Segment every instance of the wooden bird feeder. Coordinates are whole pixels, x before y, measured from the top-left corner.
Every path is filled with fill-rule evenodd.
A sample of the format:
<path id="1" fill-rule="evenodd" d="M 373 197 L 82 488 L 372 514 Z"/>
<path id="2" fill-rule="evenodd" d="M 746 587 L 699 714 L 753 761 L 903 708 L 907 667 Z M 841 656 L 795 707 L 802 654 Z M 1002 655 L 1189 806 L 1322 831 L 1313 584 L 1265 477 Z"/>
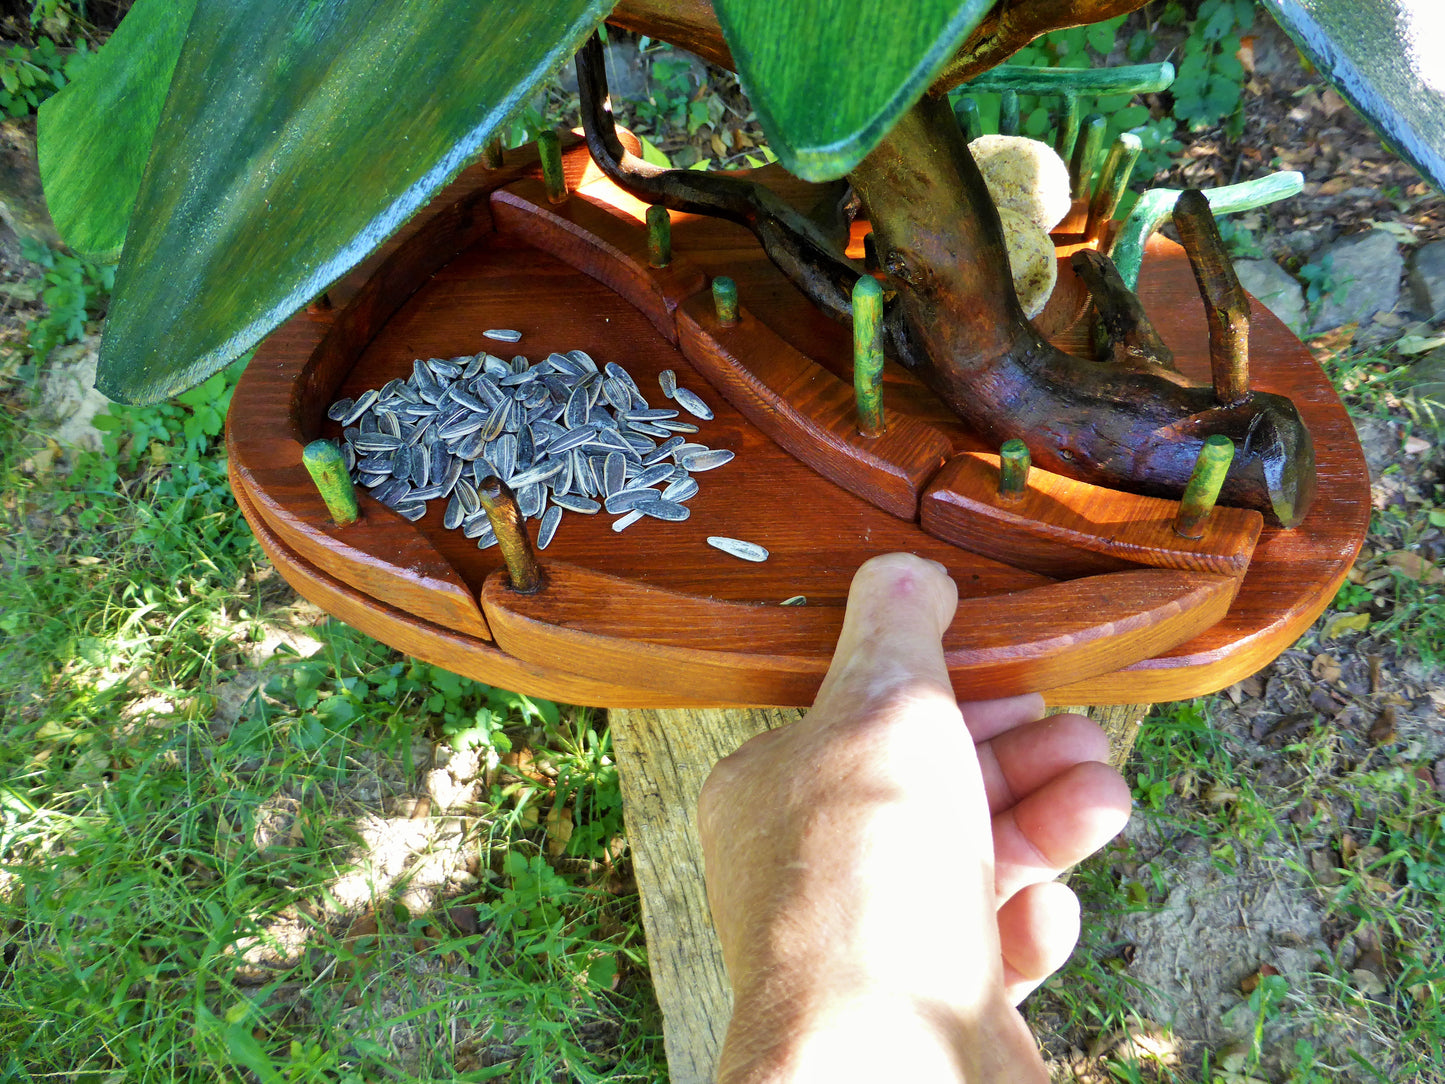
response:
<path id="1" fill-rule="evenodd" d="M 505 167 L 473 166 L 382 250 L 267 339 L 235 389 L 228 428 L 229 468 L 238 502 L 269 556 L 293 588 L 329 612 L 401 651 L 473 678 L 535 696 L 609 708 L 672 1079 L 710 1081 L 730 1013 L 730 994 L 709 921 L 692 809 L 711 765 L 753 734 L 795 716 L 774 708 L 809 705 L 827 668 L 853 571 L 870 556 L 904 549 L 942 562 L 960 588 L 960 607 L 944 643 L 957 693 L 974 699 L 1041 690 L 1052 704 L 1132 704 L 1212 693 L 1256 671 L 1297 639 L 1333 597 L 1363 542 L 1369 483 L 1353 427 L 1328 381 L 1301 342 L 1262 305 L 1252 306 L 1250 386 L 1286 394 L 1296 403 L 1317 447 L 1318 497 L 1298 528 L 1267 527 L 1259 511 L 1218 506 L 1192 539 L 1178 532 L 1179 502 L 1101 487 L 1031 468 L 1018 494 L 1000 486 L 1000 449 L 988 447 L 909 372 L 888 360 L 881 375 L 884 429 L 873 437 L 859 433 L 850 330 L 824 316 L 781 275 L 744 229 L 712 217 L 672 214 L 667 259 L 656 216 L 599 173 L 575 138 L 562 154 L 568 196 L 551 199 L 534 150 L 508 154 Z M 518 592 L 499 548 L 484 550 L 443 524 L 440 506 L 413 524 L 364 494 L 357 521 L 338 527 L 303 465 L 303 448 L 341 432 L 327 405 L 409 373 L 414 359 L 472 354 L 486 347 L 485 329 L 517 328 L 530 358 L 575 348 L 623 365 L 649 393 L 667 368 L 715 409 L 698 438 L 736 453 L 733 463 L 703 476 L 685 523 L 646 519 L 618 534 L 607 515 L 570 515 L 540 559 L 541 589 Z M 1138 296 L 1184 375 L 1208 382 L 1210 330 L 1185 251 L 1161 236 L 1149 241 Z M 1064 351 L 1086 350 L 1088 295 L 1068 257 L 1096 243 L 1082 233 L 1088 209 L 1081 201 L 1056 237 L 1061 282 L 1035 325 Z M 764 563 L 746 563 L 704 544 L 710 534 L 753 540 L 771 553 Z M 736 319 L 720 321 L 710 284 L 724 276 L 737 285 Z M 806 204 L 809 186 L 773 169 L 766 179 L 795 203 Z M 867 224 L 855 223 L 850 256 L 862 257 Z"/>

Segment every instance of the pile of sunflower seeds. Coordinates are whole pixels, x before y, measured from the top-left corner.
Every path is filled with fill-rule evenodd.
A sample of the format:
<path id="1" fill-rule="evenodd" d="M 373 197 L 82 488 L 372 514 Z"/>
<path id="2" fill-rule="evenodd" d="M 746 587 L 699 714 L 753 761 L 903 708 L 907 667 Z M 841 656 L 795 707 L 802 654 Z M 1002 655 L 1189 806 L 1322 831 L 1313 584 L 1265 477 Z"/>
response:
<path id="1" fill-rule="evenodd" d="M 354 481 L 411 522 L 422 518 L 430 500 L 447 500 L 443 522 L 487 548 L 497 543 L 476 487 L 491 474 L 508 482 L 525 518 L 540 518 L 537 546 L 544 549 L 554 537 L 564 512 L 618 514 L 611 528 L 619 532 L 644 517 L 683 522 L 691 514 L 685 502 L 700 489 L 692 475 L 719 467 L 734 459 L 734 453 L 686 440 L 699 429 L 673 409 L 651 407 L 628 372 L 612 361 L 601 367 L 584 351 L 574 350 L 533 363 L 520 354 L 509 362 L 484 351 L 473 356 L 414 361 L 412 376 L 331 404 L 327 416 L 343 426 L 342 453 Z M 696 418 L 710 421 L 714 413 L 699 396 L 678 385 L 671 370 L 659 375 L 664 393 Z M 518 332 L 499 330 L 485 333 L 496 341 L 517 342 Z"/>

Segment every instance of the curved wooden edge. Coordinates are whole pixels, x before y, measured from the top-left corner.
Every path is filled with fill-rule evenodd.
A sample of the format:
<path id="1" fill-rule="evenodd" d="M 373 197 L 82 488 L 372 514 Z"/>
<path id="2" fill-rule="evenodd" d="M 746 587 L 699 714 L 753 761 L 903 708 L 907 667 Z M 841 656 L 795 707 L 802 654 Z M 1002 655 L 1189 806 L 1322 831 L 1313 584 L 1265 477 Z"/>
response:
<path id="1" fill-rule="evenodd" d="M 595 707 L 697 707 L 695 699 L 650 692 L 642 696 L 607 683 L 594 681 L 569 670 L 520 660 L 485 641 L 433 625 L 361 593 L 321 571 L 288 547 L 265 523 L 244 493 L 236 492 L 237 502 L 266 554 L 284 578 L 299 594 L 350 626 L 410 656 L 473 679 L 530 696 Z"/>
<path id="2" fill-rule="evenodd" d="M 415 527 L 360 490 L 357 496 L 362 518 L 347 527 L 336 527 L 301 461 L 303 445 L 292 396 L 294 376 L 316 354 L 323 323 L 311 317 L 296 317 L 270 336 L 242 377 L 232 398 L 226 433 L 231 487 L 285 544 L 303 559 L 380 601 L 447 628 L 483 638 L 491 636 L 475 597 L 451 562 Z"/>
<path id="3" fill-rule="evenodd" d="M 688 360 L 748 420 L 790 454 L 842 488 L 903 519 L 916 520 L 921 492 L 952 450 L 948 437 L 919 420 L 885 409 L 886 432 L 871 438 L 858 433 L 854 389 L 792 347 L 740 305 L 736 324 L 725 328 L 718 323 L 710 295 L 698 294 L 682 303 L 677 312 L 679 347 Z"/>
<path id="4" fill-rule="evenodd" d="M 480 597 L 498 646 L 518 658 L 540 663 L 566 657 L 583 677 L 617 683 L 618 689 L 688 689 L 698 704 L 811 705 L 829 665 L 844 616 L 843 607 L 781 607 L 724 602 L 664 590 L 554 562 L 546 566 L 547 585 L 534 595 L 517 595 L 504 573 L 487 578 Z M 944 640 L 945 655 L 957 695 L 971 698 L 1016 695 L 1112 670 L 1185 642 L 1223 617 L 1238 585 L 1236 579 L 1195 571 L 1140 569 L 1039 587 L 1005 596 L 962 601 Z"/>
<path id="5" fill-rule="evenodd" d="M 227 441 L 233 489 L 245 491 L 252 506 L 281 541 L 320 570 L 343 579 L 383 603 L 460 633 L 486 638 L 490 633 L 474 595 L 449 560 L 415 527 L 361 492 L 362 520 L 345 528 L 335 527 L 301 463 L 301 448 L 323 430 L 325 411 L 365 346 L 418 288 L 460 252 L 494 230 L 488 199 L 494 189 L 541 173 L 535 145 L 508 152 L 503 168 L 492 170 L 478 164 L 464 170 L 441 197 L 327 291 L 328 307 L 312 306 L 267 337 L 237 384 L 228 414 Z M 564 176 L 570 188 L 602 179 L 579 134 L 563 137 Z"/>
<path id="6" fill-rule="evenodd" d="M 1112 571 L 1139 565 L 1211 572 L 1242 579 L 1264 524 L 1262 514 L 1253 510 L 1216 507 L 1204 525 L 1202 538 L 1193 541 L 1179 536 L 1172 527 L 1179 503 L 1101 488 L 1036 468 L 1031 470 L 1026 492 L 1013 500 L 998 495 L 999 455 L 964 452 L 948 462 L 929 486 L 920 505 L 920 524 L 932 535 L 980 554 L 1062 578 Z"/>
<path id="7" fill-rule="evenodd" d="M 668 268 L 651 268 L 648 259 L 646 227 L 619 207 L 609 206 L 576 191 L 562 204 L 549 204 L 542 183 L 528 178 L 496 191 L 491 196 L 492 212 L 499 231 L 512 234 L 609 286 L 645 315 L 663 337 L 675 344 L 679 338 L 673 313 L 682 299 L 703 289 L 707 282 L 702 272 L 675 255 Z"/>

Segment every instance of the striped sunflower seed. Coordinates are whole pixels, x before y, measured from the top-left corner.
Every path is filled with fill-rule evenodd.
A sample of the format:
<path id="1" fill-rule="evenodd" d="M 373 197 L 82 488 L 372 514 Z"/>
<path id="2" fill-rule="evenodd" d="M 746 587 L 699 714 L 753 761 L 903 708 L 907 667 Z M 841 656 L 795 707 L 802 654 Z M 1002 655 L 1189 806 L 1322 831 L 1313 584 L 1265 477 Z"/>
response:
<path id="1" fill-rule="evenodd" d="M 714 414 L 712 410 L 701 398 L 691 391 L 679 385 L 674 393 L 673 398 L 677 403 L 690 413 L 703 420 L 714 420 Z"/>
<path id="2" fill-rule="evenodd" d="M 483 332 L 484 337 L 497 341 L 511 343 L 519 342 L 521 335 L 519 331 L 508 329 L 490 329 Z"/>
<path id="3" fill-rule="evenodd" d="M 707 536 L 706 543 L 714 548 L 743 560 L 754 562 L 762 562 L 767 560 L 769 556 L 769 551 L 758 544 L 734 538 L 723 536 Z"/>

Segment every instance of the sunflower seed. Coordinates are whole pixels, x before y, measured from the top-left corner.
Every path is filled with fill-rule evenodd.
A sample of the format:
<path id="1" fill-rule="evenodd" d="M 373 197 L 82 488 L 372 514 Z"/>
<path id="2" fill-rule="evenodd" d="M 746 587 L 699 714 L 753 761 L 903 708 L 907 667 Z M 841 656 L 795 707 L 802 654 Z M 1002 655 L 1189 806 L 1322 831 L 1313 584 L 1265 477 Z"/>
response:
<path id="1" fill-rule="evenodd" d="M 595 514 L 602 508 L 601 504 L 595 500 L 577 494 L 561 493 L 554 491 L 552 495 L 552 502 L 555 507 L 584 514 Z"/>
<path id="2" fill-rule="evenodd" d="M 680 522 L 689 518 L 691 510 L 684 505 L 675 502 L 664 500 L 659 496 L 655 499 L 635 506 L 635 510 L 641 512 L 645 515 L 662 520 L 673 522 Z"/>
<path id="3" fill-rule="evenodd" d="M 611 529 L 615 532 L 620 532 L 645 517 L 642 512 L 636 510 L 631 510 L 612 522 Z"/>
<path id="4" fill-rule="evenodd" d="M 703 420 L 714 420 L 714 414 L 712 410 L 699 396 L 687 389 L 679 386 L 672 397 L 677 403 L 690 413 Z"/>
<path id="5" fill-rule="evenodd" d="M 524 517 L 529 518 L 534 518 L 542 513 L 545 499 L 545 492 L 542 485 L 536 482 L 521 486 L 516 495 L 518 507 Z"/>
<path id="6" fill-rule="evenodd" d="M 689 499 L 699 491 L 699 483 L 691 477 L 685 477 L 674 481 L 664 488 L 661 495 L 664 500 L 683 502 Z"/>
<path id="7" fill-rule="evenodd" d="M 521 333 L 519 331 L 507 329 L 490 329 L 483 332 L 484 337 L 497 341 L 512 343 L 519 341 L 521 337 Z"/>
<path id="8" fill-rule="evenodd" d="M 743 560 L 754 562 L 762 562 L 767 560 L 769 556 L 768 550 L 761 546 L 751 542 L 724 536 L 709 536 L 705 539 L 708 545 Z"/>
<path id="9" fill-rule="evenodd" d="M 562 517 L 562 508 L 554 505 L 543 515 L 539 527 L 536 544 L 538 549 L 545 549 L 552 541 Z"/>
<path id="10" fill-rule="evenodd" d="M 341 418 L 332 419 L 340 422 L 343 426 L 347 426 L 358 420 L 376 401 L 379 397 L 379 392 L 375 389 L 369 389 L 354 400 L 350 409 Z"/>
<path id="11" fill-rule="evenodd" d="M 608 496 L 604 502 L 606 509 L 609 513 L 616 514 L 631 510 L 643 503 L 660 500 L 660 495 L 657 491 L 649 489 L 629 488 Z"/>
<path id="12" fill-rule="evenodd" d="M 658 428 L 667 432 L 688 434 L 697 433 L 699 429 L 698 425 L 678 420 L 662 420 L 654 423 Z"/>
<path id="13" fill-rule="evenodd" d="M 677 388 L 676 375 L 672 369 L 661 370 L 658 376 L 659 383 L 662 391 L 667 398 L 672 399 Z"/>
<path id="14" fill-rule="evenodd" d="M 396 505 L 393 510 L 399 515 L 411 522 L 415 522 L 423 518 L 426 512 L 426 504 L 420 500 L 415 500 Z"/>
<path id="15" fill-rule="evenodd" d="M 652 486 L 666 479 L 671 479 L 674 469 L 671 464 L 661 463 L 645 469 L 634 476 L 629 482 L 629 488 L 644 488 Z"/>
<path id="16" fill-rule="evenodd" d="M 683 468 L 693 473 L 711 470 L 731 462 L 736 457 L 732 451 L 724 449 L 710 449 L 701 451 L 691 452 L 681 457 L 680 464 Z"/>
<path id="17" fill-rule="evenodd" d="M 478 494 L 473 484 L 464 477 L 458 479 L 456 483 L 453 496 L 459 501 L 464 515 L 468 517 L 477 514 L 480 510 L 480 502 Z"/>
<path id="18" fill-rule="evenodd" d="M 427 360 L 427 366 L 433 375 L 440 379 L 453 380 L 462 373 L 462 366 L 453 361 L 436 358 Z"/>
<path id="19" fill-rule="evenodd" d="M 340 422 L 347 418 L 354 406 L 354 399 L 344 398 L 333 402 L 327 411 L 327 417 L 331 420 Z"/>
<path id="20" fill-rule="evenodd" d="M 599 371 L 596 362 L 585 352 L 579 349 L 567 351 L 567 356 L 580 366 L 587 372 L 595 374 Z"/>
<path id="21" fill-rule="evenodd" d="M 779 605 L 786 606 L 800 606 L 805 605 L 807 601 L 806 596 L 800 595 L 796 595 L 782 601 Z"/>
<path id="22" fill-rule="evenodd" d="M 445 509 L 443 520 L 443 526 L 449 530 L 454 530 L 460 526 L 465 516 L 461 500 L 457 494 L 453 493 Z"/>

